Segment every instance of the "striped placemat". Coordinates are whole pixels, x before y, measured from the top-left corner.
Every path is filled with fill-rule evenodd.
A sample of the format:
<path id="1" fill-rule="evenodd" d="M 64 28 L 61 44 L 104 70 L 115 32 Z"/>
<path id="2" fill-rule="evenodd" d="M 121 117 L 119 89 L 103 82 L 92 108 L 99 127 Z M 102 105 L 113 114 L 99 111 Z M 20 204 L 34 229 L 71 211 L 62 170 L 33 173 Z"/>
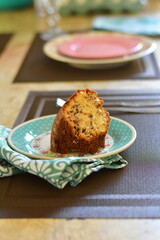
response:
<path id="1" fill-rule="evenodd" d="M 120 153 L 122 157 L 128 161 L 128 166 L 123 169 L 117 170 L 103 170 L 91 175 L 82 182 L 76 187 L 66 186 L 63 190 L 59 190 L 41 179 L 35 176 L 26 173 L 6 178 L 1 178 L 0 183 L 1 198 L 0 201 L 0 217 L 39 218 L 124 218 L 160 218 L 160 179 L 159 181 L 160 163 L 159 159 L 160 153 L 159 143 L 160 129 L 160 114 L 144 114 L 118 113 L 114 114 L 110 112 L 111 115 L 127 121 L 134 126 L 137 131 L 137 138 L 134 144 L 129 148 Z M 58 109 L 55 104 L 57 96 L 65 99 L 71 95 L 72 91 L 60 92 L 36 92 L 30 92 L 20 113 L 15 124 L 16 125 L 33 118 L 56 113 Z M 99 95 L 103 98 L 106 106 L 108 101 L 115 100 L 123 101 L 127 100 L 154 99 L 160 99 L 160 91 L 145 92 L 119 91 L 98 91 Z"/>
<path id="2" fill-rule="evenodd" d="M 12 35 L 11 33 L 0 33 L 0 52 L 1 54 L 4 49 L 6 45 L 10 39 Z"/>
<path id="3" fill-rule="evenodd" d="M 149 55 L 131 62 L 126 65 L 112 69 L 91 70 L 75 68 L 65 63 L 59 62 L 48 58 L 43 52 L 43 46 L 45 42 L 40 38 L 39 34 L 37 34 L 34 39 L 28 52 L 18 72 L 18 73 L 13 82 L 39 82 L 74 81 L 92 81 L 97 80 L 95 81 L 101 80 L 108 81 L 106 80 L 129 79 L 160 79 L 160 70 L 156 61 L 154 54 Z"/>

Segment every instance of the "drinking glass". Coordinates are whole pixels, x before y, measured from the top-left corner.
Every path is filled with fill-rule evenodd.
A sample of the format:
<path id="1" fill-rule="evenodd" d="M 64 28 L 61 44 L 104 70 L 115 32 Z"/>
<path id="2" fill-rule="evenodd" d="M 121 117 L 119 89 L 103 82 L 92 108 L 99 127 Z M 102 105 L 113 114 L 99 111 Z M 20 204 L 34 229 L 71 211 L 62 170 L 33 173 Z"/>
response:
<path id="1" fill-rule="evenodd" d="M 60 17 L 59 10 L 62 3 L 62 0 L 34 0 L 34 4 L 36 12 L 36 15 L 37 13 L 38 17 L 45 18 L 48 24 L 49 28 L 48 30 L 40 34 L 41 38 L 46 41 L 47 41 L 57 36 L 58 35 L 62 34 L 63 32 L 61 28 L 57 26 L 58 21 L 59 23 Z"/>

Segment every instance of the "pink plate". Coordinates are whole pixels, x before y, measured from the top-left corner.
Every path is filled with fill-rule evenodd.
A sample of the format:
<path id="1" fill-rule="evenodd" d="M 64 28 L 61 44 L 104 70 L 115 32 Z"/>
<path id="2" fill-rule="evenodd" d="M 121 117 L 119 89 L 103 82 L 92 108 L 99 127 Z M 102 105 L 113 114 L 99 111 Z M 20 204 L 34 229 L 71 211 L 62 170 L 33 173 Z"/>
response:
<path id="1" fill-rule="evenodd" d="M 85 59 L 98 59 L 113 58 L 125 56 L 132 54 L 138 51 L 142 48 L 142 45 L 139 38 L 138 37 L 121 35 L 113 35 L 110 34 L 106 35 L 94 36 L 80 35 L 78 36 L 72 39 L 73 40 L 66 41 L 58 45 L 58 52 L 62 55 L 64 55 L 69 57 Z"/>

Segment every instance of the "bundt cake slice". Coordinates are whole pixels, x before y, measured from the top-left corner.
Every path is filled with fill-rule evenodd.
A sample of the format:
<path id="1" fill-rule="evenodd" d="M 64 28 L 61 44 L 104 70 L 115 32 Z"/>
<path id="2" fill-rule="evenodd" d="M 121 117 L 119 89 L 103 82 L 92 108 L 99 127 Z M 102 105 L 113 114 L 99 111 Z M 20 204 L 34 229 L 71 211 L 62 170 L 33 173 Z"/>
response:
<path id="1" fill-rule="evenodd" d="M 68 153 L 78 151 L 82 153 L 89 153 L 93 154 L 101 147 L 102 149 L 105 145 L 105 136 L 107 132 L 109 127 L 110 119 L 109 114 L 103 106 L 103 102 L 102 98 L 98 97 L 98 94 L 94 91 L 89 90 L 91 89 L 85 89 L 83 90 L 79 90 L 70 97 L 59 111 L 57 115 L 53 124 L 51 135 L 51 151 L 55 152 L 64 153 Z"/>

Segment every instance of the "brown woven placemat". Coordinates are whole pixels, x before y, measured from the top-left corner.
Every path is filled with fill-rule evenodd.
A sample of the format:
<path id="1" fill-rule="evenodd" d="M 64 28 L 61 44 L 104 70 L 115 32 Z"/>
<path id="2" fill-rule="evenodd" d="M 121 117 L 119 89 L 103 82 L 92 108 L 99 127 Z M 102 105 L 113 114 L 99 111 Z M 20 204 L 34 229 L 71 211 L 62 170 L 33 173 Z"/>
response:
<path id="1" fill-rule="evenodd" d="M 5 34 L 1 33 L 0 36 L 0 52 L 1 54 L 3 50 L 6 45 L 10 39 L 12 35 L 11 33 L 3 33 Z"/>
<path id="2" fill-rule="evenodd" d="M 0 179 L 0 190 L 1 194 L 0 203 L 0 217 L 21 218 L 97 218 L 160 218 L 160 180 L 159 176 L 160 168 L 160 149 L 159 145 L 160 133 L 160 114 L 138 114 L 118 113 L 113 115 L 125 120 L 132 124 L 137 129 L 137 139 L 133 145 L 120 154 L 129 162 L 128 166 L 120 170 L 102 170 L 89 176 L 76 187 L 67 186 L 63 190 L 59 190 L 51 185 L 47 182 L 33 175 L 26 173 L 6 178 Z M 61 97 L 65 99 L 73 92 L 30 92 L 16 122 L 16 125 L 33 118 L 54 113 L 58 110 L 55 104 L 56 97 Z M 160 91 L 155 92 L 109 91 L 98 91 L 100 96 L 102 96 L 105 102 L 116 99 L 120 101 L 130 99 L 150 99 L 155 98 L 160 99 Z"/>
<path id="3" fill-rule="evenodd" d="M 24 60 L 17 75 L 14 80 L 14 82 L 43 82 L 66 81 L 79 81 L 79 80 L 83 81 L 96 80 L 133 79 L 160 79 L 160 70 L 156 61 L 154 54 L 151 54 L 143 58 L 133 61 L 122 67 L 114 69 L 92 70 L 79 69 L 68 65 L 69 64 L 59 62 L 49 58 L 44 54 L 42 49 L 45 42 L 39 38 L 39 34 L 37 34 L 34 39 L 28 52 Z"/>

